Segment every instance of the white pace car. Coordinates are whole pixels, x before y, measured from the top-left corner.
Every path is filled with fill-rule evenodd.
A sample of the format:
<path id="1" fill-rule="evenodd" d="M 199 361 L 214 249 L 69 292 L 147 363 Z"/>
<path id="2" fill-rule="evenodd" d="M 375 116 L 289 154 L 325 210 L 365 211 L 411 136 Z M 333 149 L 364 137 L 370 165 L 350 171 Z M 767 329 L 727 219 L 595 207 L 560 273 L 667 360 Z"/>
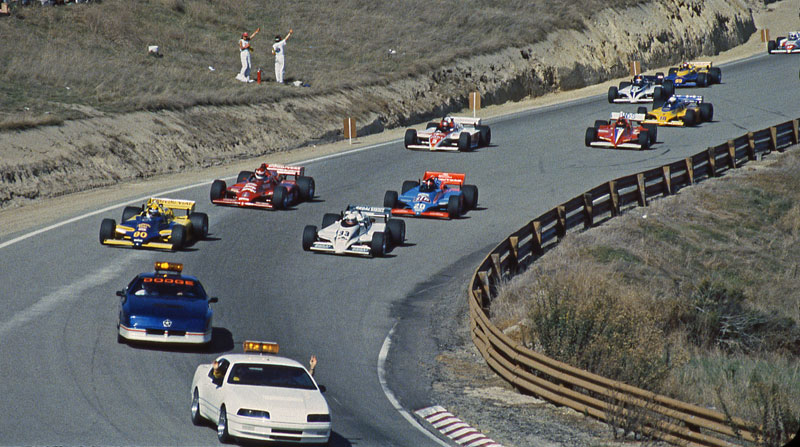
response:
<path id="1" fill-rule="evenodd" d="M 631 82 L 621 82 L 618 87 L 613 86 L 609 87 L 608 94 L 608 103 L 644 103 L 667 99 L 674 93 L 674 85 L 672 81 L 663 79 L 664 77 L 663 73 L 657 73 L 655 76 L 638 74 L 634 77 Z"/>
<path id="2" fill-rule="evenodd" d="M 391 208 L 349 205 L 341 214 L 328 213 L 324 215 L 321 230 L 318 231 L 316 226 L 308 225 L 304 228 L 302 244 L 304 250 L 340 254 L 350 254 L 366 256 L 383 256 L 386 252 L 388 246 L 399 246 L 405 241 L 405 222 L 399 219 L 391 219 Z"/>
<path id="3" fill-rule="evenodd" d="M 444 150 L 457 151 L 468 151 L 481 146 L 489 146 L 491 139 L 491 131 L 489 125 L 481 125 L 481 118 L 451 117 L 444 117 L 440 122 L 432 122 L 428 123 L 425 130 L 417 131 L 413 129 L 406 129 L 404 144 L 407 149 Z"/>
<path id="4" fill-rule="evenodd" d="M 194 425 L 202 425 L 206 419 L 216 425 L 219 442 L 226 443 L 238 438 L 308 444 L 324 444 L 328 442 L 331 431 L 331 420 L 329 407 L 323 395 L 324 387 L 317 384 L 303 365 L 296 361 L 270 354 L 278 354 L 278 344 L 245 340 L 245 354 L 228 354 L 218 357 L 213 364 L 201 364 L 196 368 L 191 388 L 191 419 Z"/>

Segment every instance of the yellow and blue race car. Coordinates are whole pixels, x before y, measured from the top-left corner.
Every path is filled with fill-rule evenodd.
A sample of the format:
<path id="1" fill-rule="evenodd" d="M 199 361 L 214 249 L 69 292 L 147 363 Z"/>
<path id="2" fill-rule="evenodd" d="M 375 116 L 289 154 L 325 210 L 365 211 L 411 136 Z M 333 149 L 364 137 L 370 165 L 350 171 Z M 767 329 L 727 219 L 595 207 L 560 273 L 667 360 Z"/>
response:
<path id="1" fill-rule="evenodd" d="M 110 245 L 176 250 L 182 248 L 192 241 L 203 239 L 208 235 L 208 218 L 206 214 L 194 211 L 195 205 L 194 201 L 159 198 L 150 198 L 142 207 L 126 206 L 123 212 L 122 219 L 119 225 L 112 219 L 108 218 L 102 220 L 99 236 L 100 243 L 104 245 Z M 176 215 L 175 210 L 184 211 Z"/>
<path id="2" fill-rule="evenodd" d="M 645 114 L 645 118 L 641 123 L 648 124 L 655 124 L 663 126 L 694 126 L 703 122 L 710 122 L 713 118 L 713 106 L 709 103 L 703 102 L 703 97 L 699 95 L 673 95 L 668 100 L 663 103 L 656 103 L 652 110 L 648 111 L 646 107 L 640 107 L 636 113 Z"/>
<path id="3" fill-rule="evenodd" d="M 668 75 L 664 77 L 664 81 L 668 80 L 673 82 L 674 87 L 705 87 L 713 84 L 717 84 L 721 83 L 722 74 L 720 67 L 714 67 L 711 62 L 685 62 L 678 67 L 669 68 Z"/>

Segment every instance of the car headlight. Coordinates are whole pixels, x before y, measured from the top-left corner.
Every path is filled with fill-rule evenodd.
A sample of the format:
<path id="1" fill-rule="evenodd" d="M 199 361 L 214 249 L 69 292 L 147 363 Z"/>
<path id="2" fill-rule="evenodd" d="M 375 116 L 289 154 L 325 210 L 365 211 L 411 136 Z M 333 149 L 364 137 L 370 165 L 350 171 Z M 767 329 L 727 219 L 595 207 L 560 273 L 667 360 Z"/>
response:
<path id="1" fill-rule="evenodd" d="M 331 421 L 330 414 L 309 414 L 307 417 L 307 422 L 329 422 Z"/>
<path id="2" fill-rule="evenodd" d="M 270 419 L 270 415 L 269 412 L 260 410 L 246 409 L 238 409 L 237 415 L 241 416 L 259 418 Z"/>

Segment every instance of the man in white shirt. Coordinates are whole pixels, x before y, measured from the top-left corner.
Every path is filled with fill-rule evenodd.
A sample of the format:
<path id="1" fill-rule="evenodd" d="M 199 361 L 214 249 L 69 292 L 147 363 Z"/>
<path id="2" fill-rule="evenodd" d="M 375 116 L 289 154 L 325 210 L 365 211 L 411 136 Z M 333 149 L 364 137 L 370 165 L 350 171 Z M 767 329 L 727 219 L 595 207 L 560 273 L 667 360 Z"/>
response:
<path id="1" fill-rule="evenodd" d="M 275 35 L 275 42 L 272 48 L 272 53 L 275 57 L 275 70 L 276 82 L 283 84 L 284 83 L 285 63 L 285 50 L 286 42 L 293 33 L 291 28 L 285 38 L 283 38 L 279 35 Z"/>
<path id="2" fill-rule="evenodd" d="M 244 32 L 241 39 L 239 41 L 240 58 L 242 66 L 240 73 L 236 77 L 236 79 L 245 82 L 252 82 L 249 77 L 251 69 L 251 55 L 252 49 L 250 45 L 250 40 L 257 35 L 260 30 L 260 27 L 251 34 Z"/>

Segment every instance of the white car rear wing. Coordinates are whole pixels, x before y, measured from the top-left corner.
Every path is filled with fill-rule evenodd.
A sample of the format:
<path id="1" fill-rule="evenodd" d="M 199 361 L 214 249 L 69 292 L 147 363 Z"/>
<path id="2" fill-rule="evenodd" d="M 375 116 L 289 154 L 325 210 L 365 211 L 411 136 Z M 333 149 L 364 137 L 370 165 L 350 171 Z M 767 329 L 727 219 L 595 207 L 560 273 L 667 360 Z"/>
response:
<path id="1" fill-rule="evenodd" d="M 345 211 L 358 211 L 367 216 L 371 218 L 375 218 L 379 217 L 383 218 L 387 218 L 391 216 L 391 208 L 383 207 L 366 206 L 356 205 L 348 205 Z"/>
<path id="2" fill-rule="evenodd" d="M 271 171 L 275 171 L 279 175 L 285 175 L 304 176 L 304 167 L 295 166 L 291 166 L 276 164 L 268 164 L 267 169 Z"/>
<path id="3" fill-rule="evenodd" d="M 638 121 L 640 122 L 646 119 L 646 114 L 632 113 L 621 111 L 619 112 L 612 112 L 610 116 L 610 120 L 616 120 L 622 117 L 632 121 Z"/>
<path id="4" fill-rule="evenodd" d="M 481 124 L 481 119 L 479 118 L 461 117 L 453 117 L 454 122 L 458 124 L 465 125 L 476 126 Z"/>
<path id="5" fill-rule="evenodd" d="M 673 95 L 673 98 L 674 97 L 680 101 L 692 102 L 701 103 L 703 102 L 703 96 L 699 95 Z"/>

